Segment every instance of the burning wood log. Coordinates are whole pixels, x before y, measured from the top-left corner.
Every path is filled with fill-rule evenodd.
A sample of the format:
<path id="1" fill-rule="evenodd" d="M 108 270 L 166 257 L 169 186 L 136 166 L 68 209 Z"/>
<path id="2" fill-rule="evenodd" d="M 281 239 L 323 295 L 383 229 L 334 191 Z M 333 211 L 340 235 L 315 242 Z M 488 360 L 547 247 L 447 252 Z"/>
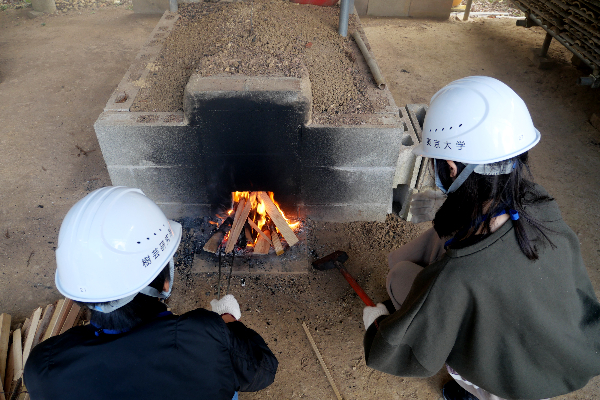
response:
<path id="1" fill-rule="evenodd" d="M 268 245 L 273 245 L 273 244 L 270 237 L 265 234 L 250 218 L 248 218 L 248 222 L 251 227 L 265 240 L 270 244 Z"/>
<path id="2" fill-rule="evenodd" d="M 221 243 L 226 233 L 230 231 L 233 221 L 232 217 L 228 217 L 211 237 L 204 246 L 203 250 L 211 253 L 216 254 Z"/>
<path id="3" fill-rule="evenodd" d="M 274 224 L 271 222 L 269 225 L 271 232 L 271 237 L 273 245 L 275 251 L 278 256 L 283 254 L 284 250 L 278 235 L 277 230 Z"/>
<path id="4" fill-rule="evenodd" d="M 286 241 L 290 247 L 296 244 L 299 240 L 277 207 L 270 198 L 266 192 L 258 192 L 258 198 L 262 201 L 265 206 L 267 213 Z"/>
<path id="5" fill-rule="evenodd" d="M 248 223 L 244 225 L 244 231 L 247 243 L 254 243 L 254 239 L 252 235 L 252 229 Z M 248 217 L 249 219 L 251 218 L 249 217 Z"/>
<path id="6" fill-rule="evenodd" d="M 270 240 L 271 235 L 269 229 L 264 229 L 266 230 L 262 231 L 260 236 L 258 239 L 256 244 L 254 248 L 254 253 L 252 254 L 261 255 L 267 255 L 271 246 L 271 238 Z M 267 240 L 265 236 L 269 238 Z"/>
<path id="7" fill-rule="evenodd" d="M 243 198 L 238 205 L 235 217 L 228 241 L 225 250 L 225 254 L 232 252 L 243 227 L 250 211 L 253 200 L 256 196 L 255 192 L 252 192 L 249 199 L 244 203 Z M 239 211 L 243 204 L 243 210 Z"/>

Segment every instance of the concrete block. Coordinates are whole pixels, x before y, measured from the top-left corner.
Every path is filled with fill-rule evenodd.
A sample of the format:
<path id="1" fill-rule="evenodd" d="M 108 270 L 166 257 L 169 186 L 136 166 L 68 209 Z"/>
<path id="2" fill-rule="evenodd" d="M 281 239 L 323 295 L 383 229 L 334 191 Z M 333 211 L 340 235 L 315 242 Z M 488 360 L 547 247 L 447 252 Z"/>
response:
<path id="1" fill-rule="evenodd" d="M 313 220 L 331 222 L 343 222 L 366 221 L 376 221 L 381 222 L 385 221 L 387 215 L 392 212 L 391 201 L 390 204 L 369 203 L 361 204 L 316 205 L 305 205 L 301 210 Z"/>
<path id="2" fill-rule="evenodd" d="M 172 203 L 167 203 L 157 202 L 157 204 L 165 214 L 168 219 L 177 220 L 188 218 L 191 216 L 205 216 L 214 215 L 214 211 L 210 204 L 194 204 Z"/>
<path id="3" fill-rule="evenodd" d="M 405 17 L 409 16 L 409 11 L 411 4 L 411 0 L 369 0 L 368 3 L 367 15 L 377 17 Z"/>
<path id="4" fill-rule="evenodd" d="M 305 126 L 302 131 L 301 157 L 305 166 L 358 167 L 395 167 L 398 160 L 398 154 L 402 146 L 403 129 L 399 123 L 395 127 L 356 126 L 337 127 L 333 126 Z"/>
<path id="5" fill-rule="evenodd" d="M 412 0 L 409 9 L 409 16 L 416 18 L 434 18 L 445 19 L 449 18 L 453 0 Z"/>
<path id="6" fill-rule="evenodd" d="M 204 177 L 204 172 L 201 168 L 195 167 L 148 167 L 126 166 L 107 166 L 112 185 L 121 186 L 119 185 L 140 188 L 145 194 L 155 202 L 166 203 L 199 204 L 207 204 L 207 195 Z"/>
<path id="7" fill-rule="evenodd" d="M 133 10 L 135 13 L 148 14 L 162 14 L 170 9 L 170 5 L 169 0 L 133 0 Z"/>
<path id="8" fill-rule="evenodd" d="M 180 122 L 164 122 L 173 114 L 167 113 L 103 113 L 95 123 L 94 127 L 107 166 L 122 165 L 141 166 L 196 165 L 202 152 L 201 137 L 193 129 Z"/>
<path id="9" fill-rule="evenodd" d="M 312 97 L 309 78 L 263 77 L 230 76 L 204 77 L 194 74 L 189 80 L 184 92 L 184 111 L 187 119 L 191 125 L 200 125 L 205 120 L 201 117 L 207 111 L 222 111 L 237 112 L 242 109 L 249 111 L 266 111 L 274 113 L 283 111 L 292 114 L 296 114 L 301 123 L 307 123 L 310 119 Z"/>
<path id="10" fill-rule="evenodd" d="M 392 204 L 392 183 L 396 168 L 395 166 L 374 168 L 364 167 L 303 167 L 301 197 L 305 205 L 375 203 Z"/>
<path id="11" fill-rule="evenodd" d="M 204 111 L 201 119 L 195 127 L 198 134 L 202 136 L 204 151 L 208 154 L 253 154 L 257 155 L 298 153 L 299 151 L 302 121 L 301 116 L 292 110 L 282 108 L 278 110 L 274 109 L 266 110 L 248 109 L 243 106 L 244 102 L 240 102 L 238 111 Z"/>
<path id="12" fill-rule="evenodd" d="M 56 9 L 55 0 L 32 0 L 31 2 L 33 10 L 37 12 L 48 13 L 52 13 L 56 12 Z"/>

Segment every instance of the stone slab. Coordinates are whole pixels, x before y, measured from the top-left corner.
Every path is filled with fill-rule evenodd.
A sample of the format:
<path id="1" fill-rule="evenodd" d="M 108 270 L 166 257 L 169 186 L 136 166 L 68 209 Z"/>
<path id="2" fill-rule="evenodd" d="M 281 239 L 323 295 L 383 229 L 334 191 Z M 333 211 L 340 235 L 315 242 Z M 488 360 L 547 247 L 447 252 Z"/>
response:
<path id="1" fill-rule="evenodd" d="M 453 0 L 411 0 L 409 12 L 409 16 L 415 18 L 434 18 L 445 19 L 449 18 Z"/>
<path id="2" fill-rule="evenodd" d="M 312 97 L 309 78 L 264 77 L 228 76 L 204 77 L 194 74 L 189 80 L 184 92 L 184 112 L 190 125 L 200 125 L 205 122 L 200 116 L 209 111 L 237 112 L 243 109 L 250 111 L 278 112 L 283 111 L 297 115 L 296 119 L 300 119 L 301 123 L 307 123 L 310 119 Z"/>
<path id="3" fill-rule="evenodd" d="M 357 167 L 395 167 L 398 160 L 398 154 L 402 146 L 403 130 L 399 124 L 394 127 L 368 126 L 347 126 L 341 127 L 319 126 L 312 125 L 302 128 L 302 142 L 301 157 L 305 166 Z"/>
<path id="4" fill-rule="evenodd" d="M 302 171 L 302 182 L 301 197 L 305 205 L 347 204 L 380 203 L 392 204 L 392 182 L 396 170 L 395 165 L 391 167 L 380 167 L 376 168 L 362 167 L 304 167 Z"/>
<path id="5" fill-rule="evenodd" d="M 291 247 L 286 246 L 283 254 L 279 256 L 276 255 L 273 248 L 271 247 L 268 255 L 237 254 L 234 258 L 230 255 L 221 257 L 222 280 L 222 293 L 226 289 L 227 275 L 233 258 L 233 264 L 232 275 L 273 274 L 305 274 L 309 272 L 311 268 L 307 242 L 305 233 L 296 233 L 300 241 L 295 245 Z M 194 260 L 192 270 L 193 273 L 218 273 L 219 265 L 219 257 L 214 254 L 206 252 L 202 250 L 194 254 Z M 197 248 L 202 248 L 205 243 L 198 243 Z"/>
<path id="6" fill-rule="evenodd" d="M 169 0 L 133 0 L 133 9 L 134 13 L 149 14 L 162 14 L 170 9 L 170 5 Z"/>
<path id="7" fill-rule="evenodd" d="M 365 15 L 376 17 L 408 17 L 411 4 L 411 0 L 368 0 L 367 14 Z"/>
<path id="8" fill-rule="evenodd" d="M 340 204 L 318 205 L 304 205 L 301 209 L 304 215 L 309 216 L 309 219 L 327 222 L 343 222 L 366 221 L 373 221 L 384 222 L 388 214 L 392 213 L 392 202 L 388 204 L 373 203 L 355 204 Z"/>

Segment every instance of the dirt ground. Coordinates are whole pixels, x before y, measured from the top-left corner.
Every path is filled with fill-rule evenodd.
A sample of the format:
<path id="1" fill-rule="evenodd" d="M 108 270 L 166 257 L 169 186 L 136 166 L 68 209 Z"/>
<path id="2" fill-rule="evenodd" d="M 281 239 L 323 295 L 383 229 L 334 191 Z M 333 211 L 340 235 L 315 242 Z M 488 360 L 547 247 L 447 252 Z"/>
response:
<path id="1" fill-rule="evenodd" d="M 59 225 L 69 208 L 89 191 L 111 183 L 92 127 L 94 122 L 160 16 L 135 15 L 125 6 L 111 6 L 27 19 L 25 9 L 0 11 L 0 283 L 0 312 L 11 313 L 18 324 L 35 309 L 60 298 L 54 286 L 54 253 Z M 544 71 L 536 69 L 528 59 L 530 48 L 540 46 L 545 34 L 538 29 L 517 28 L 513 19 L 477 19 L 469 22 L 362 18 L 361 22 L 397 104 L 426 103 L 437 90 L 454 79 L 477 74 L 493 76 L 506 82 L 525 100 L 543 140 L 531 151 L 533 175 L 557 200 L 567 223 L 579 234 L 584 259 L 597 294 L 600 295 L 600 262 L 599 207 L 600 133 L 588 123 L 591 113 L 600 113 L 599 92 L 575 85 L 576 78 L 585 74 L 570 66 L 568 53 L 554 42 L 549 55 L 558 61 L 555 68 Z M 240 399 L 322 399 L 335 398 L 302 329 L 301 322 L 306 321 L 345 399 L 439 399 L 447 374 L 443 371 L 428 379 L 397 378 L 366 368 L 362 348 L 362 303 L 338 273 L 312 271 L 304 275 L 233 278 L 231 291 L 242 305 L 242 321 L 263 335 L 281 362 L 275 384 L 260 392 L 240 394 Z M 316 258 L 338 249 L 349 252 L 348 269 L 375 301 L 385 300 L 386 253 L 422 232 L 429 224 L 414 225 L 390 216 L 385 223 L 311 223 L 310 245 Z M 178 313 L 197 306 L 206 307 L 214 295 L 217 278 L 213 275 L 193 275 L 183 262 L 169 305 Z M 561 399 L 600 399 L 600 378 L 595 378 L 583 389 Z"/>

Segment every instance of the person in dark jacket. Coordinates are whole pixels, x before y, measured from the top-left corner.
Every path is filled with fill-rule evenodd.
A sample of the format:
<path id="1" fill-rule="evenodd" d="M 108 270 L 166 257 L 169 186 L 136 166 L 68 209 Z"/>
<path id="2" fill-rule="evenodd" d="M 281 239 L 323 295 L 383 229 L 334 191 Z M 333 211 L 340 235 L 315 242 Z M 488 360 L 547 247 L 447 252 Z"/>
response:
<path id="1" fill-rule="evenodd" d="M 366 361 L 370 367 L 396 375 L 422 377 L 434 375 L 445 365 L 453 379 L 443 387 L 444 399 L 537 399 L 553 397 L 579 389 L 600 372 L 600 305 L 582 260 L 578 238 L 562 219 L 557 204 L 543 188 L 529 180 L 528 152 L 540 139 L 523 101 L 505 84 L 489 77 L 469 77 L 453 82 L 434 95 L 424 123 L 422 143 L 414 150 L 417 154 L 431 158 L 437 185 L 447 196 L 434 218 L 432 229 L 390 254 L 387 288 L 394 311 L 391 316 L 383 304 L 365 308 L 363 316 L 367 331 L 364 341 Z M 425 196 L 434 202 L 437 196 Z"/>
<path id="2" fill-rule="evenodd" d="M 232 295 L 211 301 L 212 312 L 201 308 L 177 316 L 172 314 L 161 300 L 168 297 L 172 288 L 174 269 L 173 257 L 180 243 L 182 228 L 177 222 L 169 221 L 158 207 L 139 190 L 125 187 L 105 187 L 92 192 L 73 206 L 63 221 L 58 239 L 56 285 L 61 293 L 90 309 L 90 324 L 72 328 L 60 335 L 46 340 L 32 350 L 24 368 L 24 382 L 32 400 L 103 399 L 194 399 L 226 400 L 237 399 L 237 391 L 258 391 L 270 385 L 274 380 L 278 365 L 276 358 L 260 335 L 239 322 L 241 315 L 239 304 Z"/>

